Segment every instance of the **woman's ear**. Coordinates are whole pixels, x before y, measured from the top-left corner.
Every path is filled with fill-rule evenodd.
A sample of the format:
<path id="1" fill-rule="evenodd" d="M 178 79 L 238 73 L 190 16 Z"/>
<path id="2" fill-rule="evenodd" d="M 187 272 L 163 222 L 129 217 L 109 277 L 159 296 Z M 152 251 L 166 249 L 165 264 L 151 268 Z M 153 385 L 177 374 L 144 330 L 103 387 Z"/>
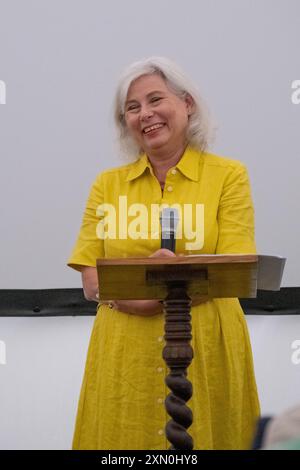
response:
<path id="1" fill-rule="evenodd" d="M 185 97 L 185 101 L 187 108 L 188 115 L 191 115 L 193 111 L 194 107 L 194 101 L 192 97 L 192 96 L 187 93 Z"/>

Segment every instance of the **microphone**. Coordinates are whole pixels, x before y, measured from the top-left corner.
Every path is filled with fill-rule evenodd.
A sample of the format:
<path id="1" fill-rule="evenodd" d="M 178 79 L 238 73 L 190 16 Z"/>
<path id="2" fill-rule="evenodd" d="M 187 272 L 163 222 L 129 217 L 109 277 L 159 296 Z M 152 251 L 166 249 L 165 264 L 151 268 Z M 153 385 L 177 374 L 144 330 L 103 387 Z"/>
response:
<path id="1" fill-rule="evenodd" d="M 179 221 L 179 216 L 178 209 L 169 207 L 162 209 L 160 214 L 161 234 L 161 248 L 165 248 L 175 253 L 176 238 L 175 238 L 177 226 Z"/>

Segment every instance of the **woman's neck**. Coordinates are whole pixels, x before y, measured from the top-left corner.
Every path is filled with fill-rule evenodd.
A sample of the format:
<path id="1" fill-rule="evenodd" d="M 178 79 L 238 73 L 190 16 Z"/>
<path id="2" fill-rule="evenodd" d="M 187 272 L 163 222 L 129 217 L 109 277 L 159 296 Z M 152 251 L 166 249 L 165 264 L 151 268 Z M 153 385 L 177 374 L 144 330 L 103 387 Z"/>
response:
<path id="1" fill-rule="evenodd" d="M 176 165 L 180 160 L 185 150 L 185 147 L 183 147 L 178 150 L 172 152 L 161 154 L 162 155 L 156 154 L 147 154 L 149 160 L 152 166 L 155 175 L 162 186 L 163 186 L 165 181 L 168 170 Z"/>

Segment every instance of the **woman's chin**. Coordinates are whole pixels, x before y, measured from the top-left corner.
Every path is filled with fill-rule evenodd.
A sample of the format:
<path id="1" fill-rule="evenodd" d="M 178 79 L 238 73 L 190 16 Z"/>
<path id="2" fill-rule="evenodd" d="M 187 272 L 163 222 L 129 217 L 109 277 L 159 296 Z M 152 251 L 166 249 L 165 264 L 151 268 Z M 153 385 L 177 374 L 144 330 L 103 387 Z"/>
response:
<path id="1" fill-rule="evenodd" d="M 168 141 L 167 139 L 162 139 L 156 138 L 158 139 L 150 139 L 146 142 L 145 143 L 145 147 L 149 150 L 160 150 L 158 149 L 163 148 L 167 145 Z"/>

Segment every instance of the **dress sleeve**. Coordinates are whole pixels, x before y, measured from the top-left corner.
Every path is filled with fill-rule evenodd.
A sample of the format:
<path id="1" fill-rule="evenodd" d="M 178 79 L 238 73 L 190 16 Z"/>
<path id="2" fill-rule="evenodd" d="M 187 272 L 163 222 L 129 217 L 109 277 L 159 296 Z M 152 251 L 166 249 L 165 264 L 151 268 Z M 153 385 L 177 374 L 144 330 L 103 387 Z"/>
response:
<path id="1" fill-rule="evenodd" d="M 248 174 L 246 167 L 239 162 L 230 172 L 225 179 L 223 189 L 220 200 L 218 212 L 218 220 L 219 232 L 216 250 L 216 254 L 252 254 L 256 253 L 254 229 L 254 211 Z"/>
<path id="2" fill-rule="evenodd" d="M 97 225 L 99 222 L 99 218 L 96 214 L 97 207 L 103 203 L 104 195 L 102 174 L 99 174 L 91 187 L 84 212 L 81 226 L 78 237 L 70 257 L 67 262 L 68 266 L 81 272 L 82 266 L 89 266 L 96 267 L 96 259 L 104 257 L 104 243 L 103 239 L 98 238 L 96 233 Z"/>

